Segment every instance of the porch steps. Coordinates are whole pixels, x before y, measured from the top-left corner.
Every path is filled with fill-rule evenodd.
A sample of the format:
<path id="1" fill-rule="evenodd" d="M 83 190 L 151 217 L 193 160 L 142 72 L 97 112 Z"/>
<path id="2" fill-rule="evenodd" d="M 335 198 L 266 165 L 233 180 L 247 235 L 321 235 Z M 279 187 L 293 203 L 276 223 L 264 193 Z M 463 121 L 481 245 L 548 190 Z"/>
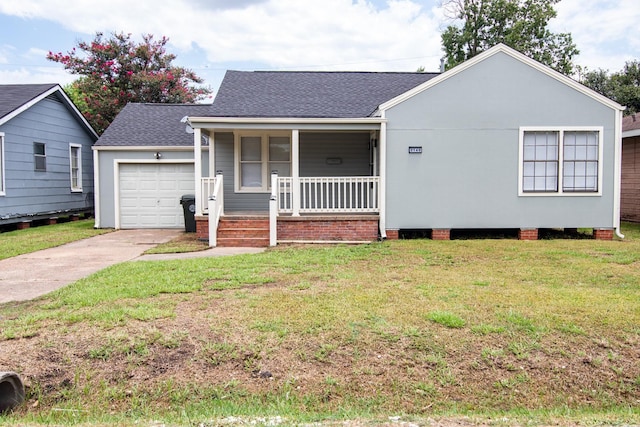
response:
<path id="1" fill-rule="evenodd" d="M 269 218 L 266 216 L 224 216 L 220 218 L 217 235 L 217 246 L 222 247 L 265 247 L 269 246 Z"/>

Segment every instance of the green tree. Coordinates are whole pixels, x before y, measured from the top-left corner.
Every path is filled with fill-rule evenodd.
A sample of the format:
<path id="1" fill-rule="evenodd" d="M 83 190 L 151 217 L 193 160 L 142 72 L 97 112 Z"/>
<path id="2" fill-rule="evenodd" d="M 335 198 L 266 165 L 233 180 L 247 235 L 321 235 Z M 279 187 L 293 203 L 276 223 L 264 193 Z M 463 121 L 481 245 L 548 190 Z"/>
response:
<path id="1" fill-rule="evenodd" d="M 448 69 L 467 60 L 499 43 L 503 43 L 546 65 L 566 75 L 571 75 L 574 71 L 573 57 L 579 53 L 569 33 L 553 33 L 548 28 L 548 21 L 557 15 L 553 6 L 561 0 L 442 0 L 448 18 L 459 22 L 448 26 L 442 34 L 442 43 L 445 54 L 445 68 Z"/>
<path id="2" fill-rule="evenodd" d="M 582 75 L 581 82 L 585 85 L 626 107 L 625 115 L 640 112 L 640 60 L 634 60 L 626 62 L 622 70 L 609 75 L 608 71 L 601 69 L 591 71 L 587 71 Z"/>
<path id="3" fill-rule="evenodd" d="M 99 31 L 91 42 L 78 42 L 77 46 L 66 54 L 49 52 L 46 59 L 63 64 L 65 69 L 81 77 L 66 88 L 69 95 L 95 130 L 101 134 L 125 105 L 129 102 L 172 103 L 184 103 L 195 102 L 199 97 L 210 93 L 210 88 L 194 85 L 204 82 L 193 71 L 172 65 L 175 55 L 166 52 L 166 45 L 169 39 L 164 37 L 155 42 L 152 35 L 144 35 L 141 44 L 131 40 L 131 34 L 113 33 L 107 38 Z"/>

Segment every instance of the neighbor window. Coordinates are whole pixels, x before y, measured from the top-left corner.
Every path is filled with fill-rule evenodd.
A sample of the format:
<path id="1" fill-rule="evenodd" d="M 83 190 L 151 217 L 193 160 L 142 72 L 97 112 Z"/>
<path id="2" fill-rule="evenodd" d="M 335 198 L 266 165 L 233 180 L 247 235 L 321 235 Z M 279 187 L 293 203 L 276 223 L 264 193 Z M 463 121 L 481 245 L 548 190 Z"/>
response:
<path id="1" fill-rule="evenodd" d="M 46 171 L 46 156 L 45 145 L 44 143 L 34 142 L 33 146 L 34 150 L 34 171 Z"/>
<path id="2" fill-rule="evenodd" d="M 5 181 L 4 148 L 4 133 L 0 133 L 0 196 L 5 195 Z"/>
<path id="3" fill-rule="evenodd" d="M 242 134 L 236 136 L 237 157 L 236 187 L 237 191 L 260 192 L 267 192 L 270 187 L 270 174 L 276 170 L 279 176 L 290 176 L 291 166 L 291 144 L 289 135 L 267 134 L 253 134 Z"/>
<path id="4" fill-rule="evenodd" d="M 81 146 L 74 144 L 70 144 L 70 175 L 71 191 L 78 192 L 82 192 L 82 179 L 81 156 Z"/>
<path id="5" fill-rule="evenodd" d="M 582 129 L 566 128 L 550 129 L 529 128 L 521 130 L 521 168 L 520 185 L 521 193 L 561 194 L 570 193 L 598 193 L 601 173 L 601 166 L 600 161 L 602 149 L 602 128 L 588 128 Z"/>

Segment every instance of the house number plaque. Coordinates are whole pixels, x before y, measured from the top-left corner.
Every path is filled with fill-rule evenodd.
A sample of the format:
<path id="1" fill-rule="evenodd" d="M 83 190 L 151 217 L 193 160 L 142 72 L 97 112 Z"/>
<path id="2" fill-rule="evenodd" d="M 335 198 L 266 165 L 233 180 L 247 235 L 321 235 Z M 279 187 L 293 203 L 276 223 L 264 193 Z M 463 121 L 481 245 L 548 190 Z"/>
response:
<path id="1" fill-rule="evenodd" d="M 422 152 L 422 146 L 409 146 L 408 149 L 409 154 L 421 154 Z"/>

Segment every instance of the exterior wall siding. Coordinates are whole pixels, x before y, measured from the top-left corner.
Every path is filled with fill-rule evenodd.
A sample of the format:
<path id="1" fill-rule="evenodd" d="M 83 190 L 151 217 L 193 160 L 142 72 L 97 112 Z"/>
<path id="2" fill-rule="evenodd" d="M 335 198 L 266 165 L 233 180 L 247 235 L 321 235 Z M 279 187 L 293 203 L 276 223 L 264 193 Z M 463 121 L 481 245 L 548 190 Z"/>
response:
<path id="1" fill-rule="evenodd" d="M 621 198 L 621 219 L 628 221 L 640 222 L 640 136 L 623 139 L 622 158 Z"/>
<path id="2" fill-rule="evenodd" d="M 46 97 L 41 101 L 12 119 L 0 127 L 0 132 L 4 132 L 5 195 L 0 197 L 0 224 L 13 222 L 20 217 L 28 218 L 51 213 L 63 213 L 67 211 L 93 210 L 94 200 L 92 138 L 62 103 Z M 69 144 L 81 145 L 82 179 L 82 192 L 71 192 Z M 46 171 L 35 171 L 33 142 L 45 143 Z"/>
<path id="3" fill-rule="evenodd" d="M 369 133 L 314 133 L 300 132 L 300 176 L 305 177 L 350 176 L 367 176 L 371 174 L 369 143 Z"/>
<path id="4" fill-rule="evenodd" d="M 387 110 L 387 229 L 417 228 L 495 228 L 612 227 L 614 199 L 614 140 L 615 112 L 610 108 L 505 54 L 499 53 Z M 521 126 L 603 126 L 603 187 L 601 196 L 518 196 L 519 130 Z M 409 146 L 422 146 L 422 154 L 408 154 Z"/>

